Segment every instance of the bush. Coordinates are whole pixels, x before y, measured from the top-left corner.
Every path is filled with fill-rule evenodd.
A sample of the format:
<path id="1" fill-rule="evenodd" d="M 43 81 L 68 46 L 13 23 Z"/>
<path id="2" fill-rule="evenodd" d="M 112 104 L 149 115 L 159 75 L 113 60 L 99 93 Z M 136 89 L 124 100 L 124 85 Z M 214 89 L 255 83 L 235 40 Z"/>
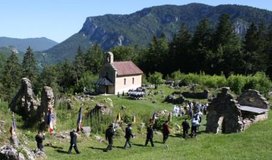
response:
<path id="1" fill-rule="evenodd" d="M 238 75 L 232 75 L 228 77 L 227 80 L 227 84 L 234 93 L 239 94 L 241 94 L 242 90 L 243 92 L 244 86 L 245 86 L 247 82 L 247 78 L 246 76 Z"/>

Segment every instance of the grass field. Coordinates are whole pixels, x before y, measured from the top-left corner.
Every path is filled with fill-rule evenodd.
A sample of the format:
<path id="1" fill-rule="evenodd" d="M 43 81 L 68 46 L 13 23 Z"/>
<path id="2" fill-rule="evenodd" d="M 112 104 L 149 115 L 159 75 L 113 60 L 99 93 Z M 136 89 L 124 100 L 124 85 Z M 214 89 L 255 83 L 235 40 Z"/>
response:
<path id="1" fill-rule="evenodd" d="M 143 146 L 145 139 L 145 135 L 136 135 L 136 138 L 132 139 L 133 147 L 126 150 L 122 148 L 125 142 L 125 139 L 121 137 L 114 139 L 114 147 L 112 151 L 106 152 L 102 152 L 106 145 L 105 143 L 101 143 L 94 139 L 93 136 L 87 138 L 85 137 L 79 137 L 78 142 L 78 147 L 82 154 L 77 155 L 73 150 L 72 155 L 66 154 L 69 147 L 69 140 L 58 140 L 54 138 L 47 138 L 44 143 L 51 142 L 54 147 L 45 147 L 45 149 L 48 159 L 62 160 L 69 159 L 111 159 L 128 159 L 132 160 L 147 159 L 208 159 L 206 160 L 215 159 L 215 160 L 222 159 L 227 159 L 231 160 L 236 159 L 238 160 L 243 159 L 271 159 L 272 151 L 271 147 L 272 145 L 272 137 L 271 133 L 272 129 L 272 118 L 268 118 L 270 119 L 254 125 L 244 132 L 235 134 L 217 134 L 219 135 L 202 133 L 195 138 L 190 138 L 185 140 L 178 135 L 171 135 L 168 140 L 166 145 L 161 143 L 162 139 L 162 135 L 155 135 L 154 142 L 155 140 L 155 147 L 151 147 L 150 144 L 146 147 Z"/>
<path id="2" fill-rule="evenodd" d="M 225 159 L 229 160 L 238 159 L 236 160 L 245 159 L 271 159 L 272 151 L 272 123 L 271 112 L 268 120 L 252 125 L 249 129 L 243 132 L 234 134 L 207 134 L 204 132 L 205 128 L 205 118 L 200 129 L 201 133 L 195 138 L 184 139 L 180 137 L 180 132 L 172 133 L 167 142 L 167 145 L 162 144 L 162 135 L 158 131 L 154 138 L 155 147 L 151 147 L 150 144 L 146 147 L 142 146 L 145 142 L 145 131 L 139 132 L 137 128 L 145 116 L 151 116 L 154 111 L 165 109 L 172 110 L 172 104 L 161 103 L 165 96 L 173 91 L 167 88 L 163 88 L 163 94 L 157 94 L 147 97 L 143 100 L 129 100 L 125 97 L 109 96 L 100 96 L 83 103 L 79 101 L 75 100 L 73 104 L 73 110 L 68 110 L 64 107 L 56 106 L 58 120 L 57 123 L 57 132 L 69 131 L 73 128 L 75 128 L 75 124 L 79 107 L 83 105 L 84 111 L 86 112 L 95 105 L 96 102 L 103 101 L 108 98 L 112 99 L 114 106 L 114 115 L 119 112 L 122 105 L 126 107 L 126 114 L 133 114 L 138 116 L 138 122 L 133 125 L 133 132 L 137 135 L 132 141 L 132 148 L 127 149 L 123 149 L 125 138 L 121 135 L 114 138 L 114 147 L 112 151 L 106 152 L 102 151 L 107 147 L 107 142 L 100 142 L 94 138 L 98 135 L 92 134 L 89 138 L 81 134 L 78 138 L 78 147 L 81 153 L 78 156 L 73 149 L 72 154 L 67 154 L 69 146 L 69 138 L 62 139 L 47 135 L 44 144 L 52 143 L 52 146 L 45 146 L 46 155 L 48 160 L 72 160 L 76 159 L 83 160 L 97 159 L 132 160 L 149 159 L 147 160 L 170 159 L 186 159 L 204 159 L 211 160 Z M 22 123 L 17 115 L 18 125 L 18 134 L 21 141 L 32 149 L 36 148 L 34 137 L 37 131 L 36 129 L 22 129 L 20 126 Z M 0 120 L 4 120 L 6 130 L 9 126 L 11 122 L 10 115 L 8 111 L 6 103 L 0 103 Z M 0 135 L 0 145 L 8 142 L 8 131 Z M 173 123 L 181 124 L 181 119 L 176 118 Z M 82 122 L 87 126 L 88 122 L 86 119 Z M 99 135 L 104 139 L 104 134 Z"/>

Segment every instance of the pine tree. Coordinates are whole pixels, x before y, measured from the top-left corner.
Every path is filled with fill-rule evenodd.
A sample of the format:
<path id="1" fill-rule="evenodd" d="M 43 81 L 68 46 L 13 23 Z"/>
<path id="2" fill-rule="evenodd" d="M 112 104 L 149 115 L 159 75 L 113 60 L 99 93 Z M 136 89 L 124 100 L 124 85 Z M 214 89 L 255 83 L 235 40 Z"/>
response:
<path id="1" fill-rule="evenodd" d="M 235 72 L 241 72 L 241 65 L 243 56 L 241 50 L 241 43 L 239 38 L 234 31 L 234 29 L 230 20 L 229 15 L 224 14 L 219 17 L 219 22 L 216 29 L 215 33 L 213 36 L 213 54 L 211 55 L 210 62 L 211 69 L 214 73 L 219 74 L 223 73 L 228 76 L 230 73 Z"/>
<path id="2" fill-rule="evenodd" d="M 90 47 L 86 54 L 85 57 L 85 65 L 88 71 L 90 71 L 94 74 L 95 74 L 99 73 L 100 69 L 101 69 L 103 64 L 104 64 L 104 54 L 101 48 L 98 44 L 93 45 L 91 48 Z"/>
<path id="3" fill-rule="evenodd" d="M 191 35 L 187 28 L 188 27 L 184 24 L 182 24 L 180 29 L 178 33 L 174 37 L 172 42 L 170 45 L 170 51 L 171 57 L 170 59 L 172 64 L 174 64 L 170 67 L 174 70 L 173 71 L 179 70 L 183 72 L 189 72 L 191 71 L 191 67 L 190 67 L 192 63 L 190 58 L 190 49 Z"/>
<path id="4" fill-rule="evenodd" d="M 167 56 L 168 58 L 169 48 L 168 43 L 166 37 L 162 35 L 162 36 L 158 38 L 155 36 L 153 36 L 152 40 L 143 57 L 142 56 L 142 61 L 140 66 L 144 69 L 145 73 L 153 73 L 156 71 L 163 73 L 167 73 L 169 68 L 170 67 L 165 67 L 169 62 Z"/>
<path id="5" fill-rule="evenodd" d="M 24 77 L 30 78 L 29 79 L 33 82 L 31 83 L 36 83 L 38 72 L 37 64 L 32 50 L 30 47 L 28 47 L 26 53 L 24 55 L 22 65 L 23 70 L 22 75 Z"/>
<path id="6" fill-rule="evenodd" d="M 206 63 L 208 60 L 211 53 L 211 46 L 212 34 L 212 30 L 209 21 L 206 19 L 204 19 L 200 21 L 192 38 L 191 47 L 192 64 L 191 67 L 193 72 L 208 71 L 208 67 L 209 68 Z"/>
<path id="7" fill-rule="evenodd" d="M 268 68 L 268 63 L 269 55 L 267 55 L 266 51 L 266 47 L 268 42 L 266 37 L 266 30 L 263 24 L 261 24 L 257 27 L 253 22 L 249 27 L 245 36 L 244 45 L 244 52 L 245 70 L 245 74 L 252 74 L 257 72 L 258 71 L 266 71 L 267 66 Z"/>
<path id="8" fill-rule="evenodd" d="M 77 54 L 76 54 L 74 62 L 73 61 L 76 77 L 76 81 L 78 82 L 81 77 L 82 74 L 86 71 L 85 60 L 85 55 L 82 51 L 80 47 L 79 47 L 77 51 Z"/>
<path id="9" fill-rule="evenodd" d="M 22 74 L 21 68 L 22 68 L 19 62 L 19 60 L 16 54 L 17 53 L 12 52 L 12 53 L 8 58 L 4 66 L 1 76 L 1 81 L 3 86 L 1 86 L 1 94 L 4 100 L 11 101 L 12 98 L 15 94 L 20 84 L 21 76 L 21 72 Z"/>

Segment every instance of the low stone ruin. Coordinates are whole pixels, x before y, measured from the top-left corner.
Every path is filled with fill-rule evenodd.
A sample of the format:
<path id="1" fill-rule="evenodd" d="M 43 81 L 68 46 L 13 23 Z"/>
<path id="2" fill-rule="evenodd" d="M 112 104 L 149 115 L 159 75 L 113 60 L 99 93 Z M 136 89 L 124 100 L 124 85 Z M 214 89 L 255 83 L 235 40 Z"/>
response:
<path id="1" fill-rule="evenodd" d="M 40 122 L 44 122 L 45 115 L 47 114 L 48 109 L 53 108 L 54 104 L 54 96 L 53 91 L 51 87 L 45 86 L 42 91 L 41 98 L 41 102 L 37 99 L 33 91 L 31 81 L 27 78 L 22 78 L 21 82 L 21 86 L 15 97 L 13 99 L 9 106 L 12 111 L 23 117 L 23 118 L 27 123 Z"/>
<path id="2" fill-rule="evenodd" d="M 99 114 L 105 115 L 109 115 L 113 112 L 112 111 L 111 107 L 107 106 L 103 104 L 96 104 L 96 105 L 90 112 L 90 114 L 91 116 Z"/>
<path id="3" fill-rule="evenodd" d="M 264 120 L 268 118 L 269 104 L 265 97 L 261 95 L 258 91 L 254 90 L 248 90 L 240 95 L 237 99 L 238 102 L 240 106 L 239 107 L 242 113 L 242 116 L 244 125 L 244 129 L 248 128 L 251 124 Z"/>
<path id="4" fill-rule="evenodd" d="M 231 133 L 240 132 L 243 127 L 242 125 L 242 121 L 241 112 L 238 108 L 238 104 L 236 100 L 234 98 L 229 92 L 229 88 L 228 87 L 224 87 L 223 89 L 222 87 L 221 93 L 218 94 L 216 98 L 212 99 L 207 109 L 208 113 L 207 116 L 207 120 L 206 131 L 216 133 L 220 132 L 225 133 Z"/>
<path id="5" fill-rule="evenodd" d="M 180 93 L 179 95 L 175 94 L 170 94 L 172 95 L 169 95 L 165 98 L 164 102 L 166 102 L 174 104 L 182 104 L 185 100 L 185 99 Z"/>
<path id="6" fill-rule="evenodd" d="M 254 90 L 249 90 L 241 94 L 236 100 L 229 92 L 229 87 L 223 87 L 220 92 L 210 103 L 207 109 L 208 112 L 207 119 L 206 131 L 216 133 L 222 132 L 223 133 L 232 133 L 239 132 L 246 129 L 252 124 L 261 120 L 267 119 L 268 117 L 269 105 L 267 101 L 258 91 Z"/>
<path id="7" fill-rule="evenodd" d="M 201 99 L 208 99 L 209 93 L 209 91 L 207 90 L 203 90 L 203 92 L 182 92 L 182 95 L 186 98 Z"/>

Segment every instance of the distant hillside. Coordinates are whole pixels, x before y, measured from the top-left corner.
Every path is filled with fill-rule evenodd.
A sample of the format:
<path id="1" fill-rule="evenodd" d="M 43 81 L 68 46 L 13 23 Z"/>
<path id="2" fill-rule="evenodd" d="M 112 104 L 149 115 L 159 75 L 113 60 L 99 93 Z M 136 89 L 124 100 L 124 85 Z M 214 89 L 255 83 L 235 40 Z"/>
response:
<path id="1" fill-rule="evenodd" d="M 26 50 L 29 46 L 35 51 L 41 51 L 46 50 L 54 46 L 59 43 L 52 40 L 48 39 L 44 37 L 40 38 L 30 38 L 22 39 L 14 38 L 4 37 L 0 37 L 0 47 L 8 47 L 12 46 L 12 48 L 16 48 L 18 51 L 25 52 Z"/>
<path id="2" fill-rule="evenodd" d="M 180 28 L 181 24 L 186 24 L 192 32 L 200 20 L 207 18 L 214 25 L 216 24 L 219 16 L 225 13 L 230 15 L 232 21 L 235 27 L 236 32 L 242 35 L 245 34 L 248 25 L 252 22 L 258 23 L 263 22 L 267 25 L 272 23 L 272 12 L 247 6 L 231 5 L 220 5 L 215 7 L 203 4 L 192 3 L 187 5 L 178 6 L 174 5 L 170 5 L 158 6 L 144 9 L 128 15 L 111 15 L 111 14 L 93 17 L 88 17 L 83 25 L 82 29 L 63 42 L 46 51 L 48 59 L 47 61 L 61 61 L 64 59 L 72 59 L 75 55 L 78 47 L 81 46 L 82 49 L 85 49 L 96 43 L 100 44 L 104 50 L 109 50 L 111 47 L 121 45 L 147 45 L 150 41 L 153 35 L 157 36 L 164 33 L 170 41 L 173 36 Z"/>

